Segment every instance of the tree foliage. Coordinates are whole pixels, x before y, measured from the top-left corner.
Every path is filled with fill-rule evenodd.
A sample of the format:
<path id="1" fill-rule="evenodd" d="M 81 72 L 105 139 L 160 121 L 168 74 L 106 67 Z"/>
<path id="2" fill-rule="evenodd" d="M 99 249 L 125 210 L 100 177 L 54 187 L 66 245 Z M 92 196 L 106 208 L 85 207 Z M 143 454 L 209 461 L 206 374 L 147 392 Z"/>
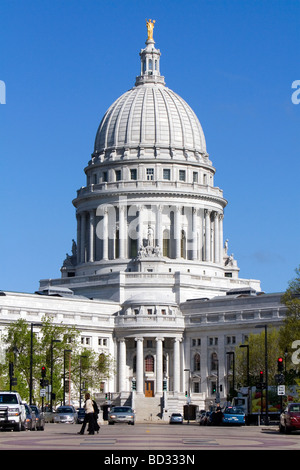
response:
<path id="1" fill-rule="evenodd" d="M 295 355 L 295 348 L 300 346 L 300 268 L 295 269 L 296 276 L 289 284 L 288 288 L 282 297 L 282 302 L 286 307 L 286 313 L 283 326 L 280 330 L 279 342 L 282 351 L 286 352 L 287 362 L 287 369 L 295 370 L 299 372 L 299 359 Z M 299 342 L 297 346 L 297 341 Z"/>
<path id="2" fill-rule="evenodd" d="M 6 346 L 6 359 L 4 364 L 0 364 L 0 388 L 9 390 L 9 362 L 14 362 L 14 375 L 17 379 L 17 386 L 13 387 L 18 391 L 24 400 L 28 401 L 30 392 L 30 373 L 32 369 L 32 378 L 33 392 L 32 403 L 41 403 L 40 391 L 41 367 L 46 366 L 46 378 L 50 381 L 51 368 L 52 364 L 53 391 L 57 397 L 53 404 L 63 402 L 64 377 L 67 383 L 71 378 L 71 395 L 74 401 L 79 401 L 80 382 L 82 388 L 100 390 L 100 385 L 104 378 L 109 378 L 114 371 L 114 365 L 111 356 L 107 354 L 98 354 L 89 348 L 83 348 L 80 342 L 80 331 L 74 327 L 54 323 L 51 316 L 45 316 L 39 325 L 29 323 L 22 319 L 13 323 L 8 327 L 3 339 Z"/>
<path id="3" fill-rule="evenodd" d="M 260 371 L 263 371 L 265 376 L 265 332 L 264 330 L 257 333 L 251 333 L 248 338 L 247 346 L 249 347 L 249 371 L 250 385 L 254 386 L 259 380 Z M 268 379 L 269 385 L 275 385 L 275 376 L 277 373 L 277 359 L 280 355 L 280 348 L 278 343 L 279 333 L 277 329 L 269 327 L 267 330 L 267 344 L 268 366 Z M 238 387 L 247 385 L 247 357 L 246 348 L 237 347 L 235 351 L 236 382 Z"/>

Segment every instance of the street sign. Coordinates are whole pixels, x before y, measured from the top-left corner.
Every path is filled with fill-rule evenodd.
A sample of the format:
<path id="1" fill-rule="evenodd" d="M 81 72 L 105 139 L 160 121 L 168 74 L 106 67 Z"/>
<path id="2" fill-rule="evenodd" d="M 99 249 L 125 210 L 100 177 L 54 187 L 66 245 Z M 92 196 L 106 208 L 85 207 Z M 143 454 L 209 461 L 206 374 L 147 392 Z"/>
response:
<path id="1" fill-rule="evenodd" d="M 285 385 L 278 385 L 277 390 L 277 394 L 280 395 L 285 395 Z"/>
<path id="2" fill-rule="evenodd" d="M 46 389 L 40 389 L 40 395 L 41 397 L 45 397 L 46 395 Z"/>

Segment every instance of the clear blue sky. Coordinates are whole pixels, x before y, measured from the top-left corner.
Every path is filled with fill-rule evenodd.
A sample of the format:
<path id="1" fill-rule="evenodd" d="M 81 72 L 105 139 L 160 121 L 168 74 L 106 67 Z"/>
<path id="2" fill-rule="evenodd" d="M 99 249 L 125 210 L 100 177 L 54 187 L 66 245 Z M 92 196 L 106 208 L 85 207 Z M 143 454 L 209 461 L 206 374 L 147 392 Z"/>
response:
<path id="1" fill-rule="evenodd" d="M 208 153 L 217 170 L 215 182 L 223 191 L 229 205 L 225 208 L 224 237 L 229 239 L 229 250 L 238 261 L 241 277 L 261 280 L 262 289 L 267 292 L 284 291 L 300 263 L 299 161 L 300 157 L 300 105 L 291 103 L 292 82 L 300 79 L 300 2 L 296 0 L 184 0 L 145 1 L 95 0 L 0 0 L 0 79 L 6 83 L 6 104 L 0 106 L 1 203 L 0 262 L 0 289 L 32 293 L 38 288 L 40 279 L 60 277 L 60 267 L 76 235 L 75 210 L 72 203 L 78 189 L 85 184 L 84 168 L 90 158 L 98 125 L 107 108 L 123 93 L 133 86 L 140 69 L 139 50 L 145 46 L 146 34 L 145 18 L 156 19 L 154 38 L 161 53 L 161 72 L 165 77 L 167 86 L 184 98 L 195 111 L 204 129 Z"/>

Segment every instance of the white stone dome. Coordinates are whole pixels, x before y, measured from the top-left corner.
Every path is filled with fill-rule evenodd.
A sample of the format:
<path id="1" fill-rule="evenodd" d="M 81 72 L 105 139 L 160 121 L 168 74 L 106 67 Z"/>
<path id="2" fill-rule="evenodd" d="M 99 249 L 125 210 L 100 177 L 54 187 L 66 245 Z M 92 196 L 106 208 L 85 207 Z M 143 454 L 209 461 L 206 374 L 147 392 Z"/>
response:
<path id="1" fill-rule="evenodd" d="M 145 147 L 167 148 L 197 153 L 206 154 L 206 146 L 204 134 L 200 123 L 196 115 L 189 105 L 176 93 L 160 83 L 142 83 L 126 92 L 114 102 L 106 112 L 98 129 L 95 141 L 94 152 L 100 154 L 109 149 L 127 149 Z"/>
<path id="2" fill-rule="evenodd" d="M 136 79 L 135 86 L 119 97 L 110 107 L 105 114 L 97 131 L 94 148 L 94 157 L 100 156 L 101 161 L 106 159 L 139 157 L 146 152 L 148 156 L 156 156 L 186 158 L 199 160 L 200 156 L 207 156 L 205 138 L 201 125 L 196 115 L 189 105 L 177 94 L 165 86 L 164 78 L 160 73 L 160 51 L 154 47 L 154 40 L 148 39 L 146 43 L 146 48 L 140 51 L 141 63 L 141 73 Z"/>

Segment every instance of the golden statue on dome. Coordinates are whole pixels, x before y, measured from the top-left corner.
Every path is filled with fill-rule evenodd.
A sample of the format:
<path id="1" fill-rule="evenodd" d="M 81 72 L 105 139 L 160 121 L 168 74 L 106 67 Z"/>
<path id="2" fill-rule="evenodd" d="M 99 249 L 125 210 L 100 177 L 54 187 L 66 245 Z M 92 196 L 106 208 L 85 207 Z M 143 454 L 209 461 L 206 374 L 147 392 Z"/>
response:
<path id="1" fill-rule="evenodd" d="M 147 28 L 148 32 L 148 40 L 153 40 L 153 32 L 155 21 L 155 20 L 148 19 L 150 20 L 148 20 L 146 19 Z"/>

